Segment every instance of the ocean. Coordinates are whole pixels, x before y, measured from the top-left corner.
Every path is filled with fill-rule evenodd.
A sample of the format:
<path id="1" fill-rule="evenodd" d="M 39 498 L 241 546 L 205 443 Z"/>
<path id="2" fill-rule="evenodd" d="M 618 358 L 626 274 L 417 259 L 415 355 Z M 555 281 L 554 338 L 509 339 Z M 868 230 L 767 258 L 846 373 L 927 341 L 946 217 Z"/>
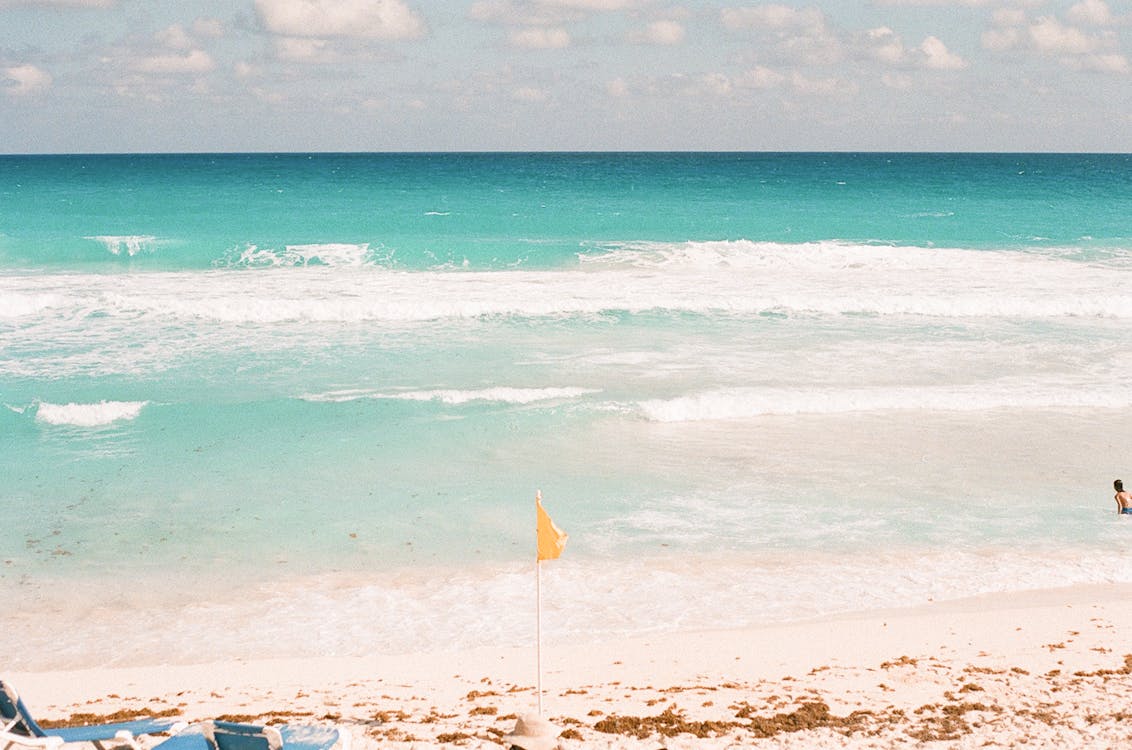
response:
<path id="1" fill-rule="evenodd" d="M 652 633 L 757 626 L 1002 592 L 1132 580 L 1132 525 L 1116 515 L 1111 481 L 1132 476 L 1132 155 L 800 153 L 539 153 L 533 154 L 267 154 L 0 156 L 0 600 L 8 668 L 41 669 L 532 645 L 534 641 L 534 493 L 571 538 L 561 559 L 542 564 L 543 636 L 547 645 Z"/>

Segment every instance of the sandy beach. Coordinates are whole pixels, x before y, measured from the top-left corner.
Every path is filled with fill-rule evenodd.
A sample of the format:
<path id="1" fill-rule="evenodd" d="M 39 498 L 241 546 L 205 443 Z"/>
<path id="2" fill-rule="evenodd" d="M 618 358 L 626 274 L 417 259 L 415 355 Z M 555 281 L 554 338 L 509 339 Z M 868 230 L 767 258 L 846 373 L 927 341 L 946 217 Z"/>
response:
<path id="1" fill-rule="evenodd" d="M 1132 740 L 1132 649 L 1124 646 L 1132 635 L 1132 586 L 1105 585 L 998 595 L 751 630 L 673 634 L 629 640 L 544 647 L 544 715 L 562 730 L 561 747 L 609 748 L 854 747 L 1113 747 Z M 189 721 L 217 717 L 268 723 L 336 723 L 349 729 L 354 748 L 498 747 L 519 716 L 536 710 L 534 645 L 529 649 L 495 649 L 388 656 L 228 662 L 5 674 L 40 719 L 63 720 L 152 712 L 178 715 Z"/>

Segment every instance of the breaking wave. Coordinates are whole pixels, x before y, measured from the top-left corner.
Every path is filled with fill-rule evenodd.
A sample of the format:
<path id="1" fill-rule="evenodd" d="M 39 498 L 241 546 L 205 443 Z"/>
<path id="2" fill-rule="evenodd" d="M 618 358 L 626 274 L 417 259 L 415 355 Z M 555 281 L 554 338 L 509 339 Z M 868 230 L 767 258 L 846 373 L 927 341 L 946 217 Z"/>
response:
<path id="1" fill-rule="evenodd" d="M 150 235 L 100 235 L 84 237 L 86 239 L 96 241 L 102 244 L 111 255 L 122 256 L 134 257 L 140 254 L 153 252 L 157 238 Z"/>
<path id="2" fill-rule="evenodd" d="M 792 316 L 919 316 L 945 318 L 1030 318 L 1083 317 L 1132 318 L 1132 292 L 1126 283 L 1127 269 L 1118 263 L 1086 262 L 1046 254 L 816 243 L 795 245 L 737 241 L 733 242 L 642 243 L 612 247 L 598 254 L 583 254 L 578 265 L 564 269 L 471 271 L 449 268 L 407 272 L 376 263 L 369 245 L 297 245 L 278 252 L 245 247 L 236 266 L 272 266 L 250 274 L 222 270 L 112 274 L 19 276 L 0 279 L 0 299 L 16 300 L 0 310 L 0 317 L 42 316 L 180 319 L 262 324 L 297 322 L 412 322 L 492 316 L 536 317 L 658 312 L 705 314 Z"/>
<path id="3" fill-rule="evenodd" d="M 221 261 L 215 264 L 219 267 L 244 268 L 298 267 L 315 266 L 344 267 L 360 267 L 374 264 L 375 256 L 368 243 L 316 243 L 287 245 L 282 249 L 261 248 L 255 245 L 249 245 L 232 251 Z"/>
<path id="4" fill-rule="evenodd" d="M 36 420 L 51 425 L 65 425 L 81 427 L 96 427 L 108 425 L 118 421 L 135 419 L 149 401 L 132 402 L 102 401 L 97 403 L 78 403 L 56 404 L 44 402 L 39 403 L 36 410 Z"/>

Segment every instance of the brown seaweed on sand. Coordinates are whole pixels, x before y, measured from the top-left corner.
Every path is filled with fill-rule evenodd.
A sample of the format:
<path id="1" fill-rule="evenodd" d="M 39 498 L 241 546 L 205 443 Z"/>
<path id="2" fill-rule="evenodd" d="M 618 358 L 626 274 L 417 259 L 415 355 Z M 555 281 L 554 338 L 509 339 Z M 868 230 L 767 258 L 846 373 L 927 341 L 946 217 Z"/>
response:
<path id="1" fill-rule="evenodd" d="M 723 735 L 742 725 L 737 722 L 715 721 L 688 721 L 682 712 L 674 706 L 670 706 L 658 715 L 646 717 L 611 715 L 595 723 L 594 727 L 597 731 L 609 734 L 621 734 L 643 739 L 654 733 L 670 738 L 685 733 L 701 738 Z"/>

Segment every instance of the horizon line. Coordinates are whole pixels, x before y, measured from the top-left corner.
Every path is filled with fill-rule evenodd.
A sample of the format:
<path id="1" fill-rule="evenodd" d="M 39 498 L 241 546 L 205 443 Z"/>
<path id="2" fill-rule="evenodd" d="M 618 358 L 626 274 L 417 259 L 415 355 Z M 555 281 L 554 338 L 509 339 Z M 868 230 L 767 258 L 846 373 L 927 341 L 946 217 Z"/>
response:
<path id="1" fill-rule="evenodd" d="M 262 150 L 138 151 L 0 152 L 0 158 L 19 157 L 91 157 L 114 156 L 308 156 L 323 155 L 327 156 L 424 155 L 432 156 L 451 155 L 715 155 L 939 155 L 1074 156 L 1132 156 L 1132 151 L 1082 151 L 1034 150 L 1004 151 L 969 149 L 940 150 L 926 149 L 904 150 L 870 149 L 754 149 L 750 150 L 728 149 L 564 149 L 560 150 L 542 149 L 453 149 L 447 150 Z"/>

